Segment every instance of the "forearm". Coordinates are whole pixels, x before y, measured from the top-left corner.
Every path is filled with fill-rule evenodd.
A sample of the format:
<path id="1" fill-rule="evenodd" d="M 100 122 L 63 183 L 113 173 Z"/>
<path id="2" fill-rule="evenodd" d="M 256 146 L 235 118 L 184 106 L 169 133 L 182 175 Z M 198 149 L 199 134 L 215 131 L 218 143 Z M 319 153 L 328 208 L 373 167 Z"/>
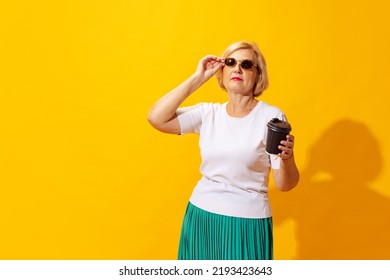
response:
<path id="1" fill-rule="evenodd" d="M 294 155 L 293 153 L 290 158 L 282 160 L 281 158 L 280 163 L 280 168 L 278 169 L 274 169 L 273 171 L 273 175 L 275 183 L 277 187 L 280 191 L 288 191 L 292 189 L 298 184 L 299 180 L 299 172 L 295 162 Z"/>
<path id="2" fill-rule="evenodd" d="M 165 123 L 172 119 L 175 115 L 177 110 L 187 97 L 197 89 L 204 83 L 198 75 L 194 74 L 181 84 L 159 99 L 152 107 L 149 112 L 148 117 L 149 122 L 156 124 L 160 123 Z"/>

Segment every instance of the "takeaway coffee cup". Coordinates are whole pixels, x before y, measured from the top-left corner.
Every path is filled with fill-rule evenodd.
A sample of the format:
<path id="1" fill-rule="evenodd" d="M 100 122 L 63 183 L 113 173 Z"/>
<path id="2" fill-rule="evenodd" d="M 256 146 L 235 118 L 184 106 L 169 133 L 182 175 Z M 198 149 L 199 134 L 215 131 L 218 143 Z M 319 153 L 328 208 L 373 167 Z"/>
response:
<path id="1" fill-rule="evenodd" d="M 273 118 L 268 122 L 267 127 L 268 127 L 266 143 L 266 152 L 270 154 L 278 154 L 282 151 L 277 147 L 279 146 L 281 141 L 286 139 L 286 137 L 290 132 L 292 128 L 288 122 L 280 120 L 276 118 Z"/>

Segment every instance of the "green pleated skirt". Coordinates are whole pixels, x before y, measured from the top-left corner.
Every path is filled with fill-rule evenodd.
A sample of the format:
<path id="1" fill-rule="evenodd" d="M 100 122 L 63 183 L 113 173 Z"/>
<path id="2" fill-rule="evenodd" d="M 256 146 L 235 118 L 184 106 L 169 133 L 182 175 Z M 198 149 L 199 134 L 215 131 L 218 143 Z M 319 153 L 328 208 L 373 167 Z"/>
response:
<path id="1" fill-rule="evenodd" d="M 272 217 L 268 218 L 245 218 L 226 216 L 205 211 L 189 203 L 187 207 L 182 226 L 178 256 L 178 260 L 269 260 L 273 259 Z"/>

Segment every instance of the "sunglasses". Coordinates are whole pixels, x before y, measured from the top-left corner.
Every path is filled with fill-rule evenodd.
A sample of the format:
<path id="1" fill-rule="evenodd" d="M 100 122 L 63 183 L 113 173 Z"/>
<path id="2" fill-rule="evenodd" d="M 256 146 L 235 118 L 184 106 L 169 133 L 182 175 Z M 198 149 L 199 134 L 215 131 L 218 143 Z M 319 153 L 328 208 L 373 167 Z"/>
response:
<path id="1" fill-rule="evenodd" d="M 223 61 L 225 65 L 229 67 L 235 67 L 238 62 L 241 68 L 246 70 L 251 69 L 254 67 L 256 67 L 258 66 L 251 61 L 252 60 L 247 59 L 241 60 L 237 60 L 234 58 L 225 58 Z"/>

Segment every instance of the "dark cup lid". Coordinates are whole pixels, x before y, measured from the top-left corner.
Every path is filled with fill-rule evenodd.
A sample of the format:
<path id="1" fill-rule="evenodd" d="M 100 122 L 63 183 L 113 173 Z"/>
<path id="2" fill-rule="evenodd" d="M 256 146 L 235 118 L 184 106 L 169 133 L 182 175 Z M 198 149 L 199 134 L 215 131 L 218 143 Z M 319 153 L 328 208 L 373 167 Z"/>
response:
<path id="1" fill-rule="evenodd" d="M 282 132 L 289 133 L 291 130 L 292 129 L 290 124 L 288 122 L 281 120 L 277 118 L 274 118 L 270 120 L 267 125 L 269 129 L 270 129 L 277 132 Z"/>

